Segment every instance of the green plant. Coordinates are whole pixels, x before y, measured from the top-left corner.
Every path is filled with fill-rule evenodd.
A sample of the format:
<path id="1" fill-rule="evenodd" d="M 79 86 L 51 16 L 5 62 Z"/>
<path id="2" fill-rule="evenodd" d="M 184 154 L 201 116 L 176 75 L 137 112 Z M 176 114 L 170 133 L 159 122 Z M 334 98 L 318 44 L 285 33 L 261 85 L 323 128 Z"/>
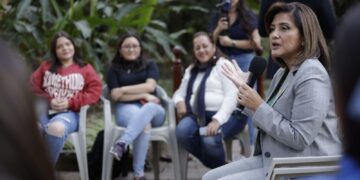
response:
<path id="1" fill-rule="evenodd" d="M 131 2 L 103 1 L 89 0 L 68 0 L 61 2 L 54 0 L 43 0 L 39 1 L 25 0 L 22 1 L 17 1 L 2 3 L 0 11 L 0 36 L 11 42 L 14 46 L 18 48 L 29 64 L 36 66 L 44 59 L 49 58 L 49 43 L 55 32 L 62 30 L 67 31 L 75 40 L 76 44 L 80 47 L 84 59 L 93 65 L 99 72 L 104 72 L 104 65 L 109 63 L 116 49 L 116 42 L 120 35 L 130 30 L 135 30 L 139 32 L 144 42 L 144 51 L 159 60 L 168 59 L 173 60 L 173 55 L 170 48 L 175 45 L 180 46 L 177 40 L 185 31 L 179 29 L 179 32 L 169 33 L 167 29 L 166 24 L 163 20 L 154 18 L 154 9 L 158 7 L 158 0 L 151 0 Z"/>

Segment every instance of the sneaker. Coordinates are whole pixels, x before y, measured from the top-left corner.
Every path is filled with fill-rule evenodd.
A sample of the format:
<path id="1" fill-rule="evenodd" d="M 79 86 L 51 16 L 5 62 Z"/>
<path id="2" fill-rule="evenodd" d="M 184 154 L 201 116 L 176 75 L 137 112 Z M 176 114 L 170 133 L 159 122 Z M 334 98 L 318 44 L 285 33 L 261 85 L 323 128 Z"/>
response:
<path id="1" fill-rule="evenodd" d="M 126 150 L 125 145 L 126 144 L 122 142 L 118 142 L 114 144 L 111 149 L 110 152 L 114 157 L 116 159 L 119 161 L 121 160 L 123 154 Z"/>

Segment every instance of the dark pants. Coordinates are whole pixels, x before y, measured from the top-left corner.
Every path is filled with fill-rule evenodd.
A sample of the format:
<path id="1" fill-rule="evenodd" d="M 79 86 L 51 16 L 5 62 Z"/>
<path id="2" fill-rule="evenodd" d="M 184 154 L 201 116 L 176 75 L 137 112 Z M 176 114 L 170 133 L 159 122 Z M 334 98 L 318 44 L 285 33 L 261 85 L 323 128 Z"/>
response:
<path id="1" fill-rule="evenodd" d="M 226 123 L 221 126 L 221 133 L 214 136 L 200 136 L 198 131 L 200 127 L 197 122 L 194 116 L 185 116 L 179 123 L 176 128 L 176 134 L 179 144 L 189 152 L 199 159 L 206 167 L 211 168 L 215 168 L 221 166 L 225 164 L 225 154 L 222 142 L 222 138 L 226 139 L 231 138 L 235 135 L 239 133 L 243 129 L 247 122 L 247 118 L 238 118 L 236 114 L 232 114 Z M 211 117 L 216 113 L 207 111 L 206 114 L 207 124 L 211 121 Z"/>

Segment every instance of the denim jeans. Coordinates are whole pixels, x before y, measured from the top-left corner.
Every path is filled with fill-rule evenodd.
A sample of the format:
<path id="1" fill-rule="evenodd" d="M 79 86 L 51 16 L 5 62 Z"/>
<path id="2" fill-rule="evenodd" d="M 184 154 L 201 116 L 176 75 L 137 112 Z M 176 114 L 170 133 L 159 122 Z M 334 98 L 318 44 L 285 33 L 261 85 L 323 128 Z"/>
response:
<path id="1" fill-rule="evenodd" d="M 40 116 L 40 121 L 42 133 L 43 134 L 48 145 L 49 146 L 50 156 L 51 159 L 55 166 L 61 151 L 68 136 L 70 134 L 78 130 L 79 119 L 79 115 L 78 113 L 71 111 L 67 111 L 69 112 L 64 112 L 49 116 L 45 114 L 38 115 Z M 61 136 L 62 137 L 53 135 L 48 133 L 48 128 L 50 124 L 55 123 L 53 122 L 61 123 L 65 128 L 64 134 Z"/>
<path id="2" fill-rule="evenodd" d="M 228 121 L 221 126 L 221 133 L 214 136 L 201 136 L 198 134 L 199 126 L 194 116 L 185 116 L 179 123 L 176 128 L 176 134 L 179 144 L 196 157 L 208 168 L 215 168 L 221 166 L 225 164 L 225 154 L 222 142 L 222 138 L 226 139 L 231 138 L 242 130 L 246 123 L 246 119 L 239 120 L 233 114 Z M 216 112 L 207 111 L 206 113 L 207 125 L 211 120 L 211 118 Z"/>
<path id="3" fill-rule="evenodd" d="M 254 53 L 243 53 L 245 54 L 237 55 L 231 55 L 228 57 L 232 60 L 233 58 L 237 63 L 241 69 L 241 70 L 246 72 L 248 71 L 252 60 L 255 55 Z M 248 124 L 249 136 L 250 140 L 250 144 L 252 144 L 253 146 L 255 139 L 255 129 L 251 118 L 246 116 L 242 116 L 242 118 L 247 118 Z"/>
<path id="4" fill-rule="evenodd" d="M 119 126 L 126 127 L 125 131 L 117 141 L 123 142 L 127 145 L 133 143 L 133 162 L 134 176 L 144 176 L 144 168 L 150 135 L 149 131 L 144 130 L 149 123 L 153 127 L 157 127 L 161 126 L 164 122 L 165 118 L 165 110 L 161 105 L 154 103 L 149 102 L 143 105 L 139 103 L 116 103 L 116 121 Z"/>

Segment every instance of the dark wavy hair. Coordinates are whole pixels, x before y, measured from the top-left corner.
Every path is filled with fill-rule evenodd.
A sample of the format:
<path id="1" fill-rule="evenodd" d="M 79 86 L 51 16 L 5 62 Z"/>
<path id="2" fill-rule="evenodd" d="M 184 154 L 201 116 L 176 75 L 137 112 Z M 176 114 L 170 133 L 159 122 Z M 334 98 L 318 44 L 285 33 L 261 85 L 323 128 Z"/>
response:
<path id="1" fill-rule="evenodd" d="M 73 40 L 70 36 L 70 35 L 63 31 L 60 31 L 56 33 L 52 39 L 51 44 L 50 55 L 51 53 L 51 66 L 50 71 L 54 73 L 56 73 L 57 68 L 62 66 L 60 65 L 62 65 L 58 57 L 57 56 L 56 52 L 57 40 L 62 37 L 66 38 L 66 39 L 70 40 L 74 47 L 74 58 L 73 56 L 74 63 L 78 64 L 81 68 L 82 67 L 86 64 L 83 61 L 79 51 Z"/>
<path id="2" fill-rule="evenodd" d="M 146 62 L 145 64 L 145 60 L 143 57 L 143 46 L 137 32 L 135 32 L 131 31 L 126 34 L 122 35 L 118 41 L 117 50 L 116 48 L 116 53 L 112 61 L 112 63 L 116 69 L 124 71 L 130 70 L 135 71 L 141 71 L 145 68 Z M 140 49 L 140 54 L 138 58 L 133 62 L 130 62 L 124 59 L 124 58 L 119 51 L 121 49 L 122 45 L 127 38 L 129 38 L 132 37 L 136 39 L 139 43 Z"/>
<path id="3" fill-rule="evenodd" d="M 242 26 L 247 34 L 249 39 L 252 39 L 252 33 L 254 30 L 255 29 L 251 27 L 251 25 L 250 21 L 253 20 L 251 16 L 251 10 L 245 5 L 244 0 L 238 0 L 238 3 L 236 9 L 237 14 L 240 21 L 241 26 Z"/>
<path id="4" fill-rule="evenodd" d="M 297 64 L 300 64 L 307 59 L 312 58 L 319 58 L 319 60 L 326 69 L 328 69 L 329 61 L 329 55 L 328 48 L 316 15 L 309 7 L 301 3 L 295 2 L 289 3 L 277 2 L 271 6 L 266 14 L 265 19 L 265 27 L 268 34 L 270 34 L 270 27 L 273 20 L 276 15 L 280 13 L 289 13 L 294 19 L 294 23 L 299 30 L 301 36 L 304 42 L 302 47 L 302 51 L 299 56 Z M 281 65 L 279 66 L 285 67 L 286 65 L 283 59 L 277 58 L 274 60 Z"/>

